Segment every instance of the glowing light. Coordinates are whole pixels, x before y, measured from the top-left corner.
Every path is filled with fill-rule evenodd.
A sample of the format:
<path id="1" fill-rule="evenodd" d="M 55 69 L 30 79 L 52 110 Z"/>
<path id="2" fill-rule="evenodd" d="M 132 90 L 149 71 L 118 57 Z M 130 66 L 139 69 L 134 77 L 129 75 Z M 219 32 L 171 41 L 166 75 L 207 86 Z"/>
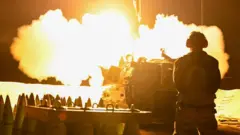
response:
<path id="1" fill-rule="evenodd" d="M 103 11 L 96 15 L 88 14 L 84 15 L 80 24 L 76 19 L 68 20 L 64 18 L 60 10 L 56 10 L 54 11 L 49 11 L 37 20 L 33 21 L 32 24 L 20 27 L 18 31 L 18 35 L 15 39 L 11 47 L 11 51 L 14 57 L 19 63 L 19 67 L 27 76 L 41 80 L 50 76 L 55 77 L 66 85 L 79 86 L 82 80 L 84 80 L 91 76 L 90 83 L 95 90 L 99 90 L 98 95 L 102 92 L 100 88 L 103 82 L 103 78 L 102 73 L 99 67 L 104 67 L 108 68 L 112 65 L 117 66 L 121 57 L 129 53 L 133 54 L 136 59 L 142 56 L 146 57 L 149 59 L 156 58 L 160 58 L 160 48 L 165 48 L 167 54 L 173 58 L 177 58 L 189 52 L 185 45 L 187 39 L 191 31 L 195 30 L 202 31 L 206 36 L 209 41 L 209 47 L 205 50 L 219 60 L 222 77 L 228 69 L 228 65 L 227 61 L 228 57 L 224 52 L 224 45 L 223 36 L 221 30 L 214 26 L 210 27 L 191 25 L 186 25 L 179 21 L 176 16 L 170 16 L 158 15 L 156 18 L 155 28 L 151 29 L 143 25 L 139 26 L 140 38 L 135 40 L 131 35 L 130 26 L 127 19 L 120 12 L 108 11 Z"/>

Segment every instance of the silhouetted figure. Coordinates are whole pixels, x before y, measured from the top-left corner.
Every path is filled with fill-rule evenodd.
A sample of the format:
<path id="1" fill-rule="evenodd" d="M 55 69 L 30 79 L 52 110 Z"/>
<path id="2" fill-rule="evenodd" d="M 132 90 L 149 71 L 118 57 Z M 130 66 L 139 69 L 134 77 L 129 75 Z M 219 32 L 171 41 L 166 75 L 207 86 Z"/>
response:
<path id="1" fill-rule="evenodd" d="M 120 82 L 120 84 L 125 83 L 126 79 L 127 81 L 131 75 L 134 68 L 134 66 L 135 64 L 133 55 L 129 54 L 125 56 L 125 60 L 126 60 L 124 64 L 121 68 L 122 70 L 120 74 L 119 84 Z"/>
<path id="2" fill-rule="evenodd" d="M 215 116 L 216 110 L 214 109 L 215 105 L 214 100 L 216 98 L 215 93 L 219 89 L 220 85 L 221 78 L 220 73 L 218 66 L 218 61 L 214 58 L 210 56 L 202 50 L 208 46 L 208 42 L 203 34 L 199 32 L 192 32 L 187 42 L 186 46 L 191 49 L 190 53 L 180 58 L 175 62 L 174 67 L 174 71 L 173 76 L 176 87 L 179 93 L 178 98 L 177 106 L 176 125 L 175 135 L 198 135 L 198 131 L 203 135 L 217 135 L 217 122 Z"/>
<path id="3" fill-rule="evenodd" d="M 89 82 L 92 77 L 91 76 L 87 76 L 89 77 L 85 80 L 82 80 L 81 84 L 79 85 L 82 86 L 90 86 L 90 82 Z"/>
<path id="4" fill-rule="evenodd" d="M 60 81 L 59 81 L 54 77 L 48 77 L 48 78 L 41 81 L 41 84 L 45 84 L 58 85 L 62 85 L 64 84 Z"/>

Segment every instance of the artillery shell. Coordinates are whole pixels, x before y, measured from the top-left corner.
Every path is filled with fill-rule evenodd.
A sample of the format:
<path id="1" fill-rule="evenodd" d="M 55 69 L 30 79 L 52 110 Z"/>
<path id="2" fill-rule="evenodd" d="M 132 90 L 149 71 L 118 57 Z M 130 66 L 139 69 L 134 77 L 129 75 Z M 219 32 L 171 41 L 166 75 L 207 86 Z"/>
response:
<path id="1" fill-rule="evenodd" d="M 61 100 L 61 102 L 62 106 L 66 106 L 66 98 L 64 96 Z"/>
<path id="2" fill-rule="evenodd" d="M 89 97 L 87 101 L 86 107 L 91 107 L 92 105 L 91 99 Z"/>
<path id="3" fill-rule="evenodd" d="M 40 103 L 39 97 L 40 96 L 36 95 L 36 106 L 38 106 L 42 103 Z"/>
<path id="4" fill-rule="evenodd" d="M 23 93 L 21 97 L 24 97 L 26 105 L 27 107 L 27 103 L 28 103 L 26 95 Z"/>
<path id="5" fill-rule="evenodd" d="M 67 107 L 72 107 L 72 100 L 70 96 L 69 96 L 67 100 Z"/>
<path id="6" fill-rule="evenodd" d="M 104 102 L 102 98 L 100 98 L 98 105 L 98 107 L 105 107 Z"/>
<path id="7" fill-rule="evenodd" d="M 75 101 L 74 105 L 80 107 L 82 107 L 82 101 L 81 97 L 79 97 L 75 99 Z"/>
<path id="8" fill-rule="evenodd" d="M 27 105 L 28 105 L 29 98 L 28 95 L 26 95 L 26 99 L 27 103 L 26 101 Z"/>
<path id="9" fill-rule="evenodd" d="M 15 119 L 14 124 L 14 129 L 17 129 L 18 130 L 22 128 L 22 126 L 24 119 L 26 102 L 26 98 L 24 94 L 23 96 L 21 96 L 19 103 L 18 107 L 17 105 L 17 110 Z"/>
<path id="10" fill-rule="evenodd" d="M 28 101 L 28 105 L 35 106 L 36 104 L 33 93 L 31 93 Z"/>
<path id="11" fill-rule="evenodd" d="M 8 95 L 7 96 L 5 102 L 3 114 L 3 125 L 1 130 L 2 130 L 3 135 L 12 135 L 13 119 L 13 115 L 10 99 Z"/>
<path id="12" fill-rule="evenodd" d="M 19 104 L 21 99 L 21 95 L 19 95 L 18 98 L 17 103 L 17 107 Z"/>
<path id="13" fill-rule="evenodd" d="M 78 105 L 78 99 L 76 98 L 74 102 L 74 107 L 77 107 Z"/>
<path id="14" fill-rule="evenodd" d="M 26 117 L 25 116 L 23 123 L 23 131 L 24 131 L 28 133 L 30 132 L 31 133 L 35 131 L 35 129 L 37 122 L 36 120 Z M 33 93 L 31 93 L 28 101 L 28 105 L 35 106 L 36 104 Z"/>
<path id="15" fill-rule="evenodd" d="M 0 95 L 0 124 L 3 120 L 3 116 L 4 106 L 4 101 L 2 95 Z"/>
<path id="16" fill-rule="evenodd" d="M 55 101 L 56 100 L 60 100 L 61 99 L 59 95 L 57 93 Z"/>

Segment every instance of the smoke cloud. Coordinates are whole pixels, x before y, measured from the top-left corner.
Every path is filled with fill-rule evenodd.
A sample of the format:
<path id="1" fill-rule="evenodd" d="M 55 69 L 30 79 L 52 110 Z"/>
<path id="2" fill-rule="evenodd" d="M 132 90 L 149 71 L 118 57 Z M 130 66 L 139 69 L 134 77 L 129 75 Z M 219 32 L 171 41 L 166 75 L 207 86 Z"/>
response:
<path id="1" fill-rule="evenodd" d="M 219 68 L 221 73 L 222 79 L 224 76 L 227 72 L 229 68 L 228 59 L 229 59 L 229 55 L 226 53 L 225 52 L 225 47 L 223 34 L 221 30 L 217 27 L 216 26 L 213 26 L 209 27 L 202 27 L 203 31 L 207 39 L 209 44 L 208 48 L 205 49 L 207 53 L 214 57 L 219 61 Z"/>
<path id="2" fill-rule="evenodd" d="M 155 25 L 153 29 L 150 29 L 146 26 L 140 26 L 139 31 L 140 29 L 140 39 L 137 40 L 135 51 L 136 56 L 140 57 L 142 56 L 146 56 L 149 58 L 160 58 L 159 51 L 160 48 L 165 48 L 167 54 L 173 58 L 178 58 L 186 54 L 190 51 L 186 46 L 186 41 L 192 31 L 199 31 L 203 33 L 206 37 L 208 41 L 209 46 L 205 50 L 208 54 L 216 58 L 219 62 L 219 66 L 222 78 L 227 72 L 229 67 L 228 63 L 229 55 L 225 51 L 225 47 L 223 34 L 220 28 L 216 26 L 198 26 L 194 24 L 187 25 L 180 21 L 178 19 L 176 16 L 171 16 L 157 15 Z"/>
<path id="3" fill-rule="evenodd" d="M 154 29 L 150 29 L 146 26 L 140 26 L 140 39 L 134 40 L 131 36 L 130 27 L 126 19 L 121 15 L 113 13 L 105 13 L 98 15 L 94 15 L 86 14 L 83 18 L 82 25 L 76 20 L 66 20 L 59 9 L 54 11 L 50 11 L 43 15 L 37 20 L 33 21 L 32 24 L 20 27 L 18 31 L 18 35 L 14 40 L 11 46 L 11 52 L 13 56 L 19 63 L 19 68 L 27 75 L 40 81 L 50 76 L 55 77 L 65 84 L 74 85 L 79 85 L 82 80 L 86 79 L 90 74 L 92 77 L 90 84 L 96 86 L 102 85 L 103 77 L 99 66 L 108 67 L 112 65 L 117 65 L 121 57 L 129 53 L 133 53 L 137 57 L 144 56 L 148 58 L 160 58 L 160 48 L 165 48 L 167 54 L 174 58 L 179 57 L 189 52 L 185 45 L 188 35 L 194 30 L 200 30 L 205 34 L 209 42 L 209 47 L 205 50 L 210 54 L 219 60 L 219 68 L 220 66 L 222 77 L 228 71 L 228 56 L 224 51 L 224 44 L 223 35 L 220 29 L 215 26 L 208 27 L 204 26 L 199 27 L 195 25 L 186 25 L 181 22 L 174 16 L 170 16 L 166 17 L 162 15 L 157 16 L 155 27 Z"/>

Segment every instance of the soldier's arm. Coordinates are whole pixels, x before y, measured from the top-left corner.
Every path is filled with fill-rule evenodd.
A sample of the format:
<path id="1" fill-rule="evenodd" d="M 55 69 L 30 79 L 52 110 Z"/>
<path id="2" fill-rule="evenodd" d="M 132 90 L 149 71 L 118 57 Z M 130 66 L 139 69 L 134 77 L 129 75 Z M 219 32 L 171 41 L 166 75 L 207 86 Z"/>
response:
<path id="1" fill-rule="evenodd" d="M 170 62 L 172 62 L 172 63 L 176 61 L 169 56 L 163 52 L 162 53 L 162 57 L 163 57 Z"/>
<path id="2" fill-rule="evenodd" d="M 183 64 L 181 60 L 181 58 L 180 58 L 174 62 L 173 75 L 173 79 L 175 86 L 179 92 L 183 93 L 184 91 L 181 80 L 184 78 L 182 78 L 182 74 L 181 71 L 182 73 L 182 68 L 181 64 Z"/>
<path id="3" fill-rule="evenodd" d="M 216 93 L 219 88 L 220 88 L 221 80 L 221 76 L 219 68 L 219 64 L 217 60 L 214 60 L 212 65 L 211 66 L 211 70 L 212 68 L 211 73 L 211 78 L 210 80 L 211 84 L 209 84 L 211 89 L 212 94 L 213 93 Z"/>

